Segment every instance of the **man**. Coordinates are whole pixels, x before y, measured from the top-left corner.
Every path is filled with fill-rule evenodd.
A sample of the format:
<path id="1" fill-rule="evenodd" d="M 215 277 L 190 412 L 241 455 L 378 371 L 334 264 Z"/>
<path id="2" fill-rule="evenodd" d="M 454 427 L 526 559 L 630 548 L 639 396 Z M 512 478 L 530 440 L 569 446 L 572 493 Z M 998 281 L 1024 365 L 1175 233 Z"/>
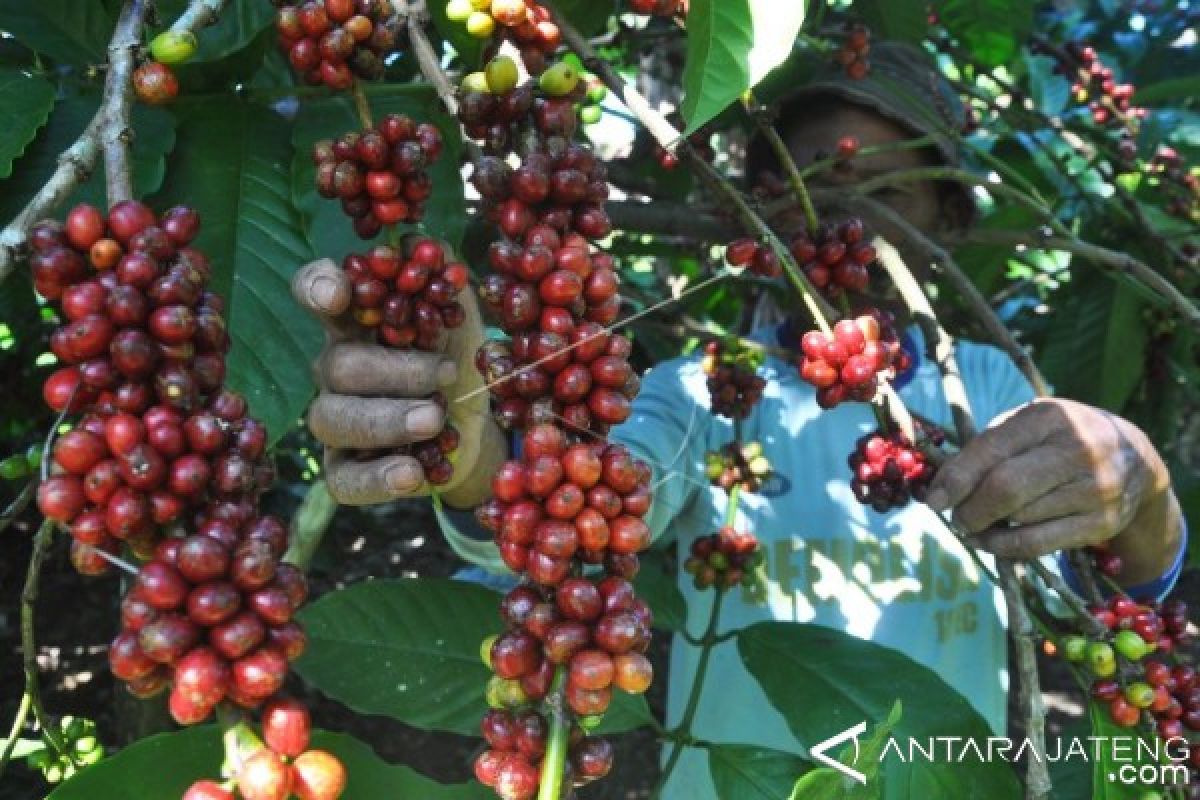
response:
<path id="1" fill-rule="evenodd" d="M 996 731 L 1004 731 L 1006 646 L 1002 600 L 935 513 L 949 508 L 981 548 L 1001 556 L 1026 558 L 1103 542 L 1124 561 L 1123 582 L 1139 593 L 1164 593 L 1179 572 L 1184 544 L 1183 521 L 1163 462 L 1141 430 L 1112 414 L 1064 399 L 1035 401 L 1024 379 L 1004 355 L 994 348 L 962 342 L 957 355 L 978 424 L 991 426 L 942 468 L 924 504 L 879 515 L 854 501 L 845 460 L 857 437 L 876 426 L 868 406 L 848 403 L 824 412 L 789 361 L 771 357 L 760 373 L 769 381 L 761 404 L 742 427 L 745 440 L 763 441 L 770 464 L 786 481 L 772 496 L 742 494 L 736 524 L 754 531 L 766 550 L 769 584 L 764 602 L 756 606 L 736 592 L 728 598 L 722 619 L 724 631 L 769 619 L 821 624 L 891 647 L 933 669 L 970 701 Z M 370 503 L 422 493 L 421 470 L 413 460 L 391 455 L 347 461 L 342 450 L 378 450 L 434 436 L 444 423 L 439 407 L 420 398 L 438 387 L 454 400 L 480 385 L 470 359 L 479 338 L 478 314 L 451 336 L 446 355 L 394 352 L 339 337 L 351 293 L 335 264 L 322 260 L 301 270 L 293 285 L 298 302 L 327 320 L 335 336 L 318 366 L 322 389 L 308 416 L 313 433 L 327 446 L 327 478 L 334 496 L 345 503 Z M 935 74 L 909 51 L 875 48 L 873 77 L 858 83 L 834 76 L 816 79 L 790 104 L 802 112 L 783 119 L 782 134 L 799 164 L 836 152 L 839 138 L 852 133 L 863 148 L 935 133 L 936 147 L 855 159 L 831 174 L 834 182 L 856 182 L 872 175 L 953 159 L 936 101 L 924 87 L 937 85 Z M 679 535 L 684 542 L 715 531 L 724 521 L 726 493 L 706 486 L 703 455 L 733 439 L 730 423 L 709 413 L 705 378 L 694 358 L 660 364 L 646 376 L 629 421 L 611 433 L 653 465 L 658 488 L 649 520 L 656 535 Z M 800 745 L 742 665 L 733 642 L 715 648 L 693 730 L 700 737 L 797 751 Z M 484 499 L 492 472 L 507 455 L 505 440 L 476 403 L 470 410 L 451 402 L 450 416 L 472 426 L 445 498 L 452 506 L 468 507 Z M 913 184 L 878 197 L 927 234 L 970 216 L 963 195 L 929 184 Z M 899 380 L 901 397 L 916 413 L 948 427 L 951 423 L 936 367 L 919 358 L 924 349 L 914 328 L 916 366 Z M 688 749 L 668 784 L 665 798 L 715 798 L 703 750 Z M 700 651 L 677 638 L 670 658 L 668 726 L 680 718 Z M 713 593 L 699 593 L 682 573 L 679 584 L 696 615 L 706 615 Z M 782 347 L 793 347 L 802 323 L 756 334 Z"/>

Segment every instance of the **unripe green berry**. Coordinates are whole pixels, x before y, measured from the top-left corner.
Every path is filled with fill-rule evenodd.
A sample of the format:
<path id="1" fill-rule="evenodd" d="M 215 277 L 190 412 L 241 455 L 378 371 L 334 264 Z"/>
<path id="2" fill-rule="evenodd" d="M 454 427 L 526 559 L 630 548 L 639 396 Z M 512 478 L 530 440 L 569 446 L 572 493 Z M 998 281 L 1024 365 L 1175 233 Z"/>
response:
<path id="1" fill-rule="evenodd" d="M 539 79 L 539 87 L 550 96 L 564 96 L 570 94 L 576 87 L 580 79 L 580 75 L 577 69 L 567 62 L 560 62 L 544 72 Z"/>
<path id="2" fill-rule="evenodd" d="M 599 105 L 590 104 L 582 107 L 579 113 L 580 121 L 584 124 L 590 125 L 598 123 L 602 117 L 602 110 Z"/>
<path id="3" fill-rule="evenodd" d="M 1116 633 L 1112 644 L 1122 656 L 1131 661 L 1138 661 L 1153 649 L 1138 634 L 1131 630 L 1123 630 Z"/>
<path id="4" fill-rule="evenodd" d="M 488 38 L 493 33 L 495 26 L 494 19 L 487 13 L 480 11 L 475 11 L 470 14 L 466 21 L 466 27 L 469 34 L 477 38 Z"/>
<path id="5" fill-rule="evenodd" d="M 742 455 L 747 461 L 751 461 L 763 455 L 764 451 L 761 442 L 755 441 L 746 443 L 742 447 Z"/>
<path id="6" fill-rule="evenodd" d="M 468 74 L 463 78 L 461 86 L 464 91 L 486 94 L 490 92 L 487 78 L 484 72 L 477 71 Z"/>
<path id="7" fill-rule="evenodd" d="M 748 465 L 752 474 L 759 477 L 765 476 L 770 473 L 770 463 L 764 456 L 760 456 L 751 460 Z"/>
<path id="8" fill-rule="evenodd" d="M 519 78 L 518 68 L 515 60 L 505 54 L 491 60 L 485 68 L 486 82 L 488 89 L 495 94 L 502 94 L 513 90 L 517 85 Z"/>
<path id="9" fill-rule="evenodd" d="M 1063 649 L 1066 659 L 1071 662 L 1082 662 L 1086 656 L 1088 641 L 1084 636 L 1070 636 L 1065 639 L 1063 643 Z"/>
<path id="10" fill-rule="evenodd" d="M 1126 699 L 1133 705 L 1142 709 L 1149 708 L 1154 701 L 1155 697 L 1155 690 L 1145 682 L 1135 682 L 1126 687 L 1125 692 Z"/>
<path id="11" fill-rule="evenodd" d="M 1117 665 L 1113 647 L 1104 642 L 1093 642 L 1088 645 L 1086 655 L 1088 665 L 1093 674 L 1099 677 L 1108 677 L 1115 674 Z"/>
<path id="12" fill-rule="evenodd" d="M 577 721 L 580 727 L 585 731 L 589 732 L 595 730 L 602 723 L 604 714 L 596 714 L 579 717 Z"/>
<path id="13" fill-rule="evenodd" d="M 708 563 L 715 571 L 725 571 L 729 566 L 728 558 L 724 554 L 718 551 L 711 553 L 708 557 Z"/>
<path id="14" fill-rule="evenodd" d="M 164 64 L 171 65 L 179 64 L 188 60 L 195 54 L 197 47 L 197 40 L 194 34 L 189 31 L 181 32 L 167 31 L 162 32 L 150 42 L 150 52 L 154 60 Z"/>
<path id="15" fill-rule="evenodd" d="M 445 9 L 446 17 L 452 21 L 462 22 L 468 19 L 475 10 L 470 0 L 450 0 L 446 4 Z"/>
<path id="16" fill-rule="evenodd" d="M 482 640 L 479 651 L 481 659 L 490 670 L 492 666 L 491 653 L 492 647 L 498 638 L 498 635 L 491 635 Z"/>
<path id="17" fill-rule="evenodd" d="M 608 91 L 606 86 L 598 83 L 592 86 L 588 91 L 587 98 L 590 102 L 597 105 L 601 103 L 606 99 Z"/>

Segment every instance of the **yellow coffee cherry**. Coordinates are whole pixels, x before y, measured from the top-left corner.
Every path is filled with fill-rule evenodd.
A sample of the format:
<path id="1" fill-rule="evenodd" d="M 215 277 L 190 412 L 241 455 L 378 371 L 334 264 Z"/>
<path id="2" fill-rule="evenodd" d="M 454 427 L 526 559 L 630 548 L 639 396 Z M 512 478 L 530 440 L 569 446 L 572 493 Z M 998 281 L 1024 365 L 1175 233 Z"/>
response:
<path id="1" fill-rule="evenodd" d="M 487 13 L 480 11 L 475 11 L 467 18 L 466 25 L 467 31 L 473 36 L 479 38 L 488 38 L 493 32 L 495 27 L 495 23 L 492 17 Z"/>

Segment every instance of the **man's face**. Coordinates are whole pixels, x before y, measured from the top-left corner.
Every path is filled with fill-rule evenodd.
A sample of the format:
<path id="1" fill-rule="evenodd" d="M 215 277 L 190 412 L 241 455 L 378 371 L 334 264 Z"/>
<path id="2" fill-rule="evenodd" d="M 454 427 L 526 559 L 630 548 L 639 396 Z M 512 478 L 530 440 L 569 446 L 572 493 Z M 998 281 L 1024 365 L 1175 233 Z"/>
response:
<path id="1" fill-rule="evenodd" d="M 816 103 L 812 112 L 795 121 L 788 132 L 786 144 L 800 168 L 837 153 L 839 140 L 846 136 L 855 136 L 861 148 L 895 143 L 914 138 L 913 134 L 889 119 L 865 107 L 832 99 Z M 833 187 L 851 185 L 885 173 L 931 166 L 937 163 L 927 149 L 917 150 L 896 150 L 869 156 L 858 156 L 813 178 L 813 185 Z M 870 196 L 890 207 L 923 232 L 934 233 L 942 226 L 940 198 L 936 188 L 931 182 L 911 182 L 877 190 Z"/>

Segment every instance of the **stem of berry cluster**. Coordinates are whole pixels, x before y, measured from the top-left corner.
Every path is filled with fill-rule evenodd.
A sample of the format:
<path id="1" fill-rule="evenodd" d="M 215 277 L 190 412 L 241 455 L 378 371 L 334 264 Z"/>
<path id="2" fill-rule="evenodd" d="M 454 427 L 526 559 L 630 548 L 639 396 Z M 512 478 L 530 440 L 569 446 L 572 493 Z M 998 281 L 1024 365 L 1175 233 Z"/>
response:
<path id="1" fill-rule="evenodd" d="M 543 759 L 539 783 L 538 800 L 559 800 L 561 794 L 569 737 L 570 724 L 564 711 L 564 687 L 568 670 L 561 665 L 556 667 L 551 689 L 547 696 L 547 703 L 551 710 L 546 752 Z"/>
<path id="2" fill-rule="evenodd" d="M 192 0 L 188 7 L 176 20 L 171 26 L 169 30 L 174 33 L 188 33 L 195 34 L 198 30 L 216 23 L 221 13 L 230 0 Z"/>
<path id="3" fill-rule="evenodd" d="M 306 571 L 328 528 L 339 506 L 329 491 L 327 483 L 323 480 L 317 480 L 312 483 L 291 522 L 288 549 L 281 560 Z"/>
<path id="4" fill-rule="evenodd" d="M 363 83 L 360 79 L 355 79 L 351 88 L 351 95 L 354 105 L 356 113 L 363 128 L 365 129 L 373 127 L 373 119 L 370 107 L 369 102 L 363 89 Z"/>
<path id="5" fill-rule="evenodd" d="M 142 33 L 149 5 L 145 0 L 128 0 L 123 8 L 108 48 L 108 70 L 102 104 L 104 114 L 100 134 L 104 157 L 108 201 L 110 206 L 133 198 L 133 192 L 129 153 L 134 134 L 130 118 L 132 107 L 132 77 L 137 49 L 141 46 Z"/>
<path id="6" fill-rule="evenodd" d="M 860 147 L 850 160 L 866 158 L 872 156 L 886 153 L 920 149 L 928 147 L 934 144 L 936 140 L 933 135 L 925 135 L 892 143 Z M 800 177 L 805 180 L 846 163 L 848 159 L 840 156 L 831 156 L 818 159 L 797 170 Z"/>
<path id="7" fill-rule="evenodd" d="M 804 179 L 790 153 L 786 144 L 774 126 L 773 114 L 765 107 L 758 104 L 751 92 L 745 94 L 745 105 L 759 132 L 765 139 L 784 169 L 790 187 L 804 214 L 808 235 L 813 236 L 817 234 L 818 217 Z"/>

